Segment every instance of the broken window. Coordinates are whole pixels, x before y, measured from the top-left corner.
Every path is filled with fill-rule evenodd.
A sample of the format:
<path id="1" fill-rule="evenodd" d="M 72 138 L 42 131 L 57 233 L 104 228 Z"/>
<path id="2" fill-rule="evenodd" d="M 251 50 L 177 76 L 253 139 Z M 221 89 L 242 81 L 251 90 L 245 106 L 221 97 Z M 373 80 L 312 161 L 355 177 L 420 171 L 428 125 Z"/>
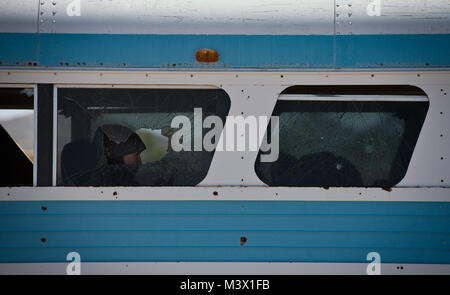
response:
<path id="1" fill-rule="evenodd" d="M 2 155 L 2 165 L 0 181 L 0 186 L 29 186 L 33 185 L 33 163 L 34 153 L 33 149 L 34 145 L 34 89 L 30 88 L 0 88 L 0 136 Z"/>
<path id="2" fill-rule="evenodd" d="M 277 160 L 272 162 L 261 162 L 260 157 L 264 153 L 260 150 L 255 166 L 256 173 L 262 181 L 271 186 L 326 187 L 391 187 L 400 182 L 406 173 L 415 146 L 427 112 L 429 103 L 425 94 L 418 88 L 406 86 L 294 86 L 282 93 L 271 116 L 279 116 L 279 155 Z"/>
<path id="3" fill-rule="evenodd" d="M 219 116 L 224 123 L 230 106 L 230 99 L 224 91 L 215 89 L 104 89 L 82 88 L 58 88 L 57 139 L 58 162 L 57 173 L 57 184 L 67 186 L 190 186 L 198 184 L 206 176 L 215 150 L 198 149 L 194 147 L 194 135 L 200 138 L 210 129 L 203 127 L 200 116 L 206 117 L 212 115 Z M 174 149 L 172 143 L 173 136 L 178 136 L 179 142 L 183 144 L 183 150 Z M 172 124 L 178 118 L 182 118 L 182 124 Z M 182 129 L 184 136 L 179 136 Z"/>

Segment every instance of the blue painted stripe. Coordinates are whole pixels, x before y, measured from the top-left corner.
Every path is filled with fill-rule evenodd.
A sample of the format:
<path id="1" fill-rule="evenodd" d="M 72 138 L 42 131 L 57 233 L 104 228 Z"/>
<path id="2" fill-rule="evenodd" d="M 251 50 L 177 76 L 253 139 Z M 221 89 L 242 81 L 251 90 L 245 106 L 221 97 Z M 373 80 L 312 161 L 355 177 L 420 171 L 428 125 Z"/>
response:
<path id="1" fill-rule="evenodd" d="M 377 233 L 369 232 L 312 232 L 270 232 L 266 231 L 258 232 L 236 231 L 225 232 L 211 231 L 204 232 L 192 231 L 165 232 L 143 231 L 136 232 L 124 231 L 114 231 L 112 232 L 0 232 L 0 248 L 68 248 L 72 247 L 79 248 L 111 248 L 166 247 L 170 248 L 179 247 L 188 247 L 210 248 L 219 247 L 240 248 L 240 240 L 242 236 L 246 237 L 245 247 L 260 248 L 310 248 L 314 247 L 321 248 L 367 248 L 374 247 L 378 249 L 417 249 L 450 250 L 450 234 L 439 234 L 423 233 L 425 234 L 382 232 Z M 40 239 L 45 238 L 45 243 Z"/>
<path id="2" fill-rule="evenodd" d="M 237 248 L 130 248 L 78 248 L 74 247 L 64 248 L 47 248 L 43 249 L 29 248 L 17 248 L 0 249 L 1 263 L 42 262 L 63 262 L 67 263 L 66 258 L 67 254 L 74 251 L 80 253 L 82 262 L 227 262 L 231 261 L 238 262 L 326 262 L 349 263 L 367 263 L 366 257 L 368 253 L 375 251 L 380 254 L 382 263 L 409 263 L 432 264 L 450 264 L 450 251 L 442 250 L 433 250 L 425 251 L 421 249 L 417 250 L 393 249 L 379 249 L 375 247 L 363 248 L 278 248 L 274 249 L 268 248 L 251 248 L 246 246 Z"/>
<path id="3" fill-rule="evenodd" d="M 47 231 L 51 232 L 58 231 L 187 231 L 191 230 L 202 231 L 303 231 L 324 231 L 389 232 L 430 233 L 450 233 L 450 216 L 441 217 L 429 216 L 424 217 L 408 216 L 395 217 L 391 216 L 296 216 L 242 215 L 238 216 L 230 215 L 206 215 L 202 216 L 192 215 L 154 215 L 150 216 L 122 215 L 78 216 L 66 215 L 68 216 L 9 216 L 0 218 L 0 232 L 23 231 Z"/>
<path id="4" fill-rule="evenodd" d="M 106 201 L 53 201 L 37 202 L 0 202 L 0 262 L 65 262 L 65 255 L 71 251 L 78 251 L 82 256 L 82 260 L 91 262 L 108 261 L 277 261 L 312 262 L 365 262 L 367 253 L 374 251 L 380 252 L 383 262 L 400 263 L 450 263 L 450 203 L 386 202 L 294 202 L 228 201 L 122 201 L 118 202 Z M 246 245 L 240 246 L 241 237 L 247 237 Z"/>
<path id="5" fill-rule="evenodd" d="M 0 58 L 1 66 L 14 66 L 36 61 L 40 67 L 55 67 L 64 68 L 68 67 L 83 68 L 99 67 L 110 68 L 152 68 L 175 69 L 276 69 L 282 68 L 303 69 L 376 68 L 441 68 L 450 66 L 450 34 L 430 35 L 363 35 L 341 36 L 289 36 L 199 35 L 112 35 L 100 34 L 96 35 L 70 34 L 14 34 L 2 33 L 0 37 Z M 216 65 L 204 65 L 196 62 L 194 56 L 196 51 L 202 48 L 217 50 L 221 56 Z"/>

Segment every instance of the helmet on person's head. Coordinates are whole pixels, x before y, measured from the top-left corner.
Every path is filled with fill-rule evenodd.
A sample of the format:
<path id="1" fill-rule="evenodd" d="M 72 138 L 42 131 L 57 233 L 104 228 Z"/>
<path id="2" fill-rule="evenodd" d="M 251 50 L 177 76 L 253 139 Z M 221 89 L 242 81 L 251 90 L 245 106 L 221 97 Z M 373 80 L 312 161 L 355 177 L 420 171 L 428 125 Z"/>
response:
<path id="1" fill-rule="evenodd" d="M 102 125 L 103 137 L 103 141 L 105 150 L 105 154 L 109 164 L 123 164 L 123 156 L 134 153 L 138 152 L 139 153 L 146 149 L 145 145 L 138 135 L 130 129 L 126 127 L 118 125 Z"/>

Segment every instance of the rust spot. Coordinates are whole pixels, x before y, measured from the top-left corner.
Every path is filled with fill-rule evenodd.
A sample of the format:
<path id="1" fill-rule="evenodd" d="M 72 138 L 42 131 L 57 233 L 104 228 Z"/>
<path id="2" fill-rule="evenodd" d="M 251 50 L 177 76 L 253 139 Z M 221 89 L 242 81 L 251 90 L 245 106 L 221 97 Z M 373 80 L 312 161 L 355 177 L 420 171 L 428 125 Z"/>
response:
<path id="1" fill-rule="evenodd" d="M 2 62 L 0 60 L 0 65 L 2 65 Z"/>
<path id="2" fill-rule="evenodd" d="M 328 190 L 329 188 L 330 187 L 327 186 L 323 187 L 323 189 Z"/>
<path id="3" fill-rule="evenodd" d="M 245 237 L 241 237 L 240 240 L 240 246 L 244 246 L 247 240 L 247 238 Z"/>
<path id="4" fill-rule="evenodd" d="M 77 65 L 80 66 L 80 62 L 77 62 Z"/>
<path id="5" fill-rule="evenodd" d="M 113 196 L 116 196 L 117 194 L 117 192 L 115 190 L 113 193 Z"/>
<path id="6" fill-rule="evenodd" d="M 47 239 L 46 241 L 46 238 L 41 238 L 41 242 L 44 243 L 46 243 Z"/>
<path id="7" fill-rule="evenodd" d="M 380 67 L 383 67 L 383 63 L 380 63 Z"/>
<path id="8" fill-rule="evenodd" d="M 81 64 L 84 66 L 86 66 L 86 63 L 84 62 Z"/>
<path id="9" fill-rule="evenodd" d="M 172 64 L 173 67 L 176 67 L 176 64 Z"/>
<path id="10" fill-rule="evenodd" d="M 384 190 L 388 192 L 391 192 L 392 190 L 392 188 L 388 187 L 382 187 L 382 190 Z"/>
<path id="11" fill-rule="evenodd" d="M 69 66 L 69 63 L 67 62 L 66 61 L 65 66 Z"/>
<path id="12" fill-rule="evenodd" d="M 63 64 L 63 62 L 60 62 L 59 65 L 62 66 Z"/>
<path id="13" fill-rule="evenodd" d="M 214 191 L 213 194 L 214 196 L 218 196 L 218 192 L 216 191 Z"/>
<path id="14" fill-rule="evenodd" d="M 47 209 L 47 207 L 45 206 L 43 206 L 41 207 L 42 211 L 46 211 Z"/>

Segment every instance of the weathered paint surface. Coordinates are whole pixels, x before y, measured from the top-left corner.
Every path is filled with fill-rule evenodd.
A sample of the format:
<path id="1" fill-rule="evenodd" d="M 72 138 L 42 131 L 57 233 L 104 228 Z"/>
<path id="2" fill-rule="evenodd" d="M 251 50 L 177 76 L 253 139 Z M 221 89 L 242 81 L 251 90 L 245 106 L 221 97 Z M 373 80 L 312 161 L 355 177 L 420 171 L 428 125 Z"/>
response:
<path id="1" fill-rule="evenodd" d="M 78 251 L 83 262 L 143 262 L 158 261 L 177 262 L 200 261 L 236 262 L 240 261 L 307 262 L 352 262 L 365 263 L 367 252 L 379 252 L 383 263 L 415 263 L 450 264 L 450 203 L 431 203 L 385 202 L 371 203 L 349 202 L 261 202 L 237 201 L 209 202 L 205 201 L 171 202 L 163 201 L 141 202 L 1 202 L 0 207 L 0 263 L 15 262 L 65 262 L 67 252 Z"/>
<path id="2" fill-rule="evenodd" d="M 44 34 L 0 34 L 0 66 L 37 66 L 45 68 L 124 68 L 197 69 L 314 69 L 367 68 L 381 69 L 386 68 L 444 68 L 450 66 L 450 35 L 365 35 L 343 36 L 285 36 L 201 35 L 116 35 Z M 197 63 L 194 53 L 203 48 L 215 49 L 219 54 L 219 62 L 211 64 Z"/>
<path id="3" fill-rule="evenodd" d="M 445 0 L 397 0 L 393 1 L 345 0 L 317 0 L 313 1 L 301 0 L 255 0 L 235 1 L 217 0 L 213 1 L 201 0 L 182 1 L 178 0 L 136 0 L 132 1 L 122 0 L 97 1 L 79 0 L 79 7 L 73 7 L 74 0 L 39 1 L 35 0 L 20 1 L 14 0 L 3 0 L 0 4 L 0 32 L 57 33 L 131 34 L 187 34 L 302 35 L 357 34 L 450 34 L 450 2 Z M 68 7 L 72 8 L 70 16 L 67 11 Z M 374 3 L 379 3 L 379 7 L 373 8 Z"/>

